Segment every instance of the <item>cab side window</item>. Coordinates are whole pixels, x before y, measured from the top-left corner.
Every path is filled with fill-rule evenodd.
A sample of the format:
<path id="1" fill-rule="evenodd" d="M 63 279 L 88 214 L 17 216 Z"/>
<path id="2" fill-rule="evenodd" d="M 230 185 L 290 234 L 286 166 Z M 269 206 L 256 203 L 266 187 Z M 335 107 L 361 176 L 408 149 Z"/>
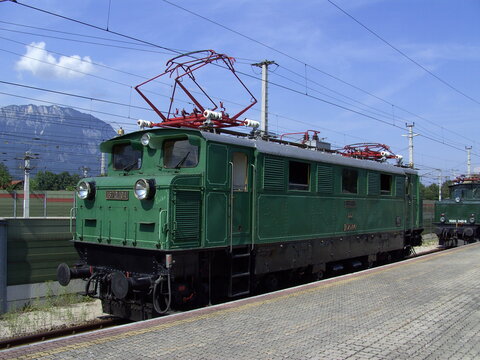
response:
<path id="1" fill-rule="evenodd" d="M 382 174 L 380 176 L 380 194 L 383 195 L 391 195 L 392 191 L 392 175 Z"/>
<path id="2" fill-rule="evenodd" d="M 310 168 L 310 164 L 301 162 L 293 161 L 289 161 L 289 190 L 302 190 L 307 191 L 309 190 Z"/>
<path id="3" fill-rule="evenodd" d="M 182 168 L 189 168 L 196 167 L 198 163 L 199 159 L 199 147 L 190 143 L 187 139 L 183 140 L 166 140 L 163 145 L 163 153 L 164 167 L 177 169 Z"/>
<path id="4" fill-rule="evenodd" d="M 342 172 L 342 192 L 344 193 L 353 194 L 357 194 L 358 192 L 358 172 L 357 170 L 349 169 L 343 169 Z"/>
<path id="5" fill-rule="evenodd" d="M 240 191 L 244 192 L 247 191 L 248 181 L 248 158 L 246 154 L 239 152 L 235 152 L 232 157 L 233 167 L 233 191 Z"/>
<path id="6" fill-rule="evenodd" d="M 112 151 L 113 159 L 113 168 L 116 170 L 135 170 L 141 168 L 142 151 L 135 149 L 129 144 L 119 144 L 114 146 Z"/>

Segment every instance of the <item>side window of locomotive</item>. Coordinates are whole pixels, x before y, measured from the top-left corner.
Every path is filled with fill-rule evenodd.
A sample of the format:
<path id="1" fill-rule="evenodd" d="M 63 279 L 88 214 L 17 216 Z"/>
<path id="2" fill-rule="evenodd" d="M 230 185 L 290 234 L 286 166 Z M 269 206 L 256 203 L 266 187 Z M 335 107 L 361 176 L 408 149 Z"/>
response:
<path id="1" fill-rule="evenodd" d="M 466 198 L 466 190 L 462 188 L 456 188 L 453 193 L 453 197 L 454 199 L 458 198 L 462 199 Z"/>
<path id="2" fill-rule="evenodd" d="M 472 190 L 472 194 L 474 199 L 480 199 L 480 188 L 476 188 Z"/>
<path id="3" fill-rule="evenodd" d="M 293 161 L 289 161 L 289 190 L 302 190 L 307 191 L 309 190 L 310 168 L 310 164 L 301 162 Z"/>
<path id="4" fill-rule="evenodd" d="M 128 171 L 137 169 L 141 169 L 142 153 L 140 150 L 135 149 L 129 144 L 120 144 L 114 146 L 112 151 L 113 157 L 113 166 L 115 170 L 124 170 Z"/>
<path id="5" fill-rule="evenodd" d="M 358 192 L 358 172 L 357 170 L 347 169 L 343 169 L 342 174 L 342 192 L 344 193 L 357 194 Z"/>
<path id="6" fill-rule="evenodd" d="M 199 159 L 199 147 L 191 144 L 188 140 L 165 140 L 163 147 L 163 151 L 164 167 L 169 168 L 173 168 L 177 169 L 182 168 L 191 168 L 197 166 Z"/>
<path id="7" fill-rule="evenodd" d="M 383 195 L 391 195 L 392 191 L 392 175 L 382 174 L 380 176 L 380 194 Z"/>
<path id="8" fill-rule="evenodd" d="M 248 167 L 247 154 L 239 152 L 235 152 L 232 157 L 233 167 L 233 191 L 247 191 L 248 173 Z"/>

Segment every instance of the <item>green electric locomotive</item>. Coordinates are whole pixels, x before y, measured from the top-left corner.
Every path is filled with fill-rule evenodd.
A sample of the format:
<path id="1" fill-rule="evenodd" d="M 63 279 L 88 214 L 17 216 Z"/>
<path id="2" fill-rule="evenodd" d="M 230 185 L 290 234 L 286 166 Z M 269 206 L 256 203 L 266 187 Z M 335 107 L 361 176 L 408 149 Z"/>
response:
<path id="1" fill-rule="evenodd" d="M 480 176 L 476 175 L 470 176 L 462 176 L 458 178 L 449 186 L 450 192 L 450 198 L 435 202 L 435 231 L 439 239 L 439 246 L 452 247 L 472 243 L 480 240 L 480 227 L 478 219 L 480 206 Z"/>
<path id="2" fill-rule="evenodd" d="M 156 129 L 128 134 L 103 143 L 100 149 L 110 155 L 108 176 L 84 179 L 79 183 L 74 244 L 84 263 L 70 269 L 63 264 L 59 269 L 59 278 L 62 284 L 75 277 L 89 277 L 87 293 L 101 297 L 104 312 L 134 319 L 148 318 L 173 308 L 192 303 L 250 294 L 259 283 L 266 282 L 268 288 L 287 276 L 311 275 L 320 278 L 327 269 L 367 266 L 384 257 L 400 257 L 408 253 L 411 247 L 419 244 L 422 223 L 417 174 L 413 170 L 368 160 L 361 160 L 289 145 L 189 129 Z"/>
<path id="3" fill-rule="evenodd" d="M 147 128 L 106 141 L 99 147 L 109 157 L 107 176 L 82 179 L 77 188 L 76 224 L 73 242 L 82 262 L 72 267 L 61 263 L 57 273 L 60 284 L 65 285 L 73 278 L 86 278 L 86 294 L 101 299 L 104 312 L 131 319 L 146 319 L 177 309 L 246 296 L 262 289 L 276 289 L 281 282 L 293 279 L 319 279 L 327 272 L 364 268 L 391 258 L 401 258 L 410 253 L 412 246 L 421 244 L 422 216 L 418 174 L 412 169 L 362 158 L 355 147 L 343 154 L 329 150 L 316 134 L 310 139 L 307 132 L 301 144 L 273 138 L 259 131 L 255 122 L 238 118 L 246 109 L 231 117 L 224 110 L 206 109 L 177 81 L 196 105 L 193 112 L 179 114 L 175 117 L 165 116 L 150 103 L 163 120 L 159 125 L 139 120 L 140 125 Z M 170 64 L 187 71 L 198 68 L 200 63 L 193 60 L 181 62 L 176 57 Z M 221 60 L 229 67 L 229 59 L 210 51 L 202 63 Z M 251 125 L 255 129 L 249 134 L 224 129 L 233 125 Z M 389 156 L 388 151 L 378 152 L 380 161 Z"/>

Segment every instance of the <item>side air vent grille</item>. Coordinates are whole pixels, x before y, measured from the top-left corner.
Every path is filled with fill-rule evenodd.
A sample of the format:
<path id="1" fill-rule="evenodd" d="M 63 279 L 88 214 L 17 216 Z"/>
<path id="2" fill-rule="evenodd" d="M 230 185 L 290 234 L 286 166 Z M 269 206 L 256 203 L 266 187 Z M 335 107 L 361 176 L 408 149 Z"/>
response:
<path id="1" fill-rule="evenodd" d="M 285 160 L 271 157 L 265 157 L 264 162 L 264 190 L 285 191 L 285 172 L 284 161 Z"/>
<path id="2" fill-rule="evenodd" d="M 379 195 L 380 193 L 380 175 L 377 173 L 369 172 L 368 175 L 368 195 Z"/>
<path id="3" fill-rule="evenodd" d="M 199 241 L 200 233 L 200 223 L 201 213 L 200 200 L 201 202 L 200 192 L 196 191 L 179 191 L 175 193 L 175 225 L 173 234 L 175 243 L 196 243 Z"/>
<path id="4" fill-rule="evenodd" d="M 319 165 L 318 168 L 318 192 L 325 193 L 332 193 L 333 191 L 333 168 L 330 166 L 323 165 Z"/>

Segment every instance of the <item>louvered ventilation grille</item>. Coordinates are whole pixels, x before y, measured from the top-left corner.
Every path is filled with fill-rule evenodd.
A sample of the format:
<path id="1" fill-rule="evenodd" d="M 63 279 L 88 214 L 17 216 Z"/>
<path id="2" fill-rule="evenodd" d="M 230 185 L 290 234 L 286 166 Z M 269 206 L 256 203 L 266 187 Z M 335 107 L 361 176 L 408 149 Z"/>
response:
<path id="1" fill-rule="evenodd" d="M 319 165 L 318 168 L 318 192 L 325 193 L 332 193 L 333 191 L 333 168 L 329 166 L 325 166 Z"/>
<path id="2" fill-rule="evenodd" d="M 368 173 L 368 194 L 371 195 L 379 195 L 380 193 L 380 175 L 375 173 Z"/>
<path id="3" fill-rule="evenodd" d="M 404 178 L 401 177 L 397 177 L 396 180 L 396 196 L 400 197 L 404 197 L 405 193 L 405 182 Z"/>
<path id="4" fill-rule="evenodd" d="M 200 192 L 194 192 L 180 191 L 176 193 L 175 212 L 176 229 L 175 234 L 175 240 L 178 241 L 185 242 L 198 241 L 200 234 Z"/>
<path id="5" fill-rule="evenodd" d="M 266 157 L 264 161 L 264 189 L 268 190 L 283 191 L 285 187 L 285 182 L 284 163 L 283 159 L 278 159 L 274 158 Z"/>

